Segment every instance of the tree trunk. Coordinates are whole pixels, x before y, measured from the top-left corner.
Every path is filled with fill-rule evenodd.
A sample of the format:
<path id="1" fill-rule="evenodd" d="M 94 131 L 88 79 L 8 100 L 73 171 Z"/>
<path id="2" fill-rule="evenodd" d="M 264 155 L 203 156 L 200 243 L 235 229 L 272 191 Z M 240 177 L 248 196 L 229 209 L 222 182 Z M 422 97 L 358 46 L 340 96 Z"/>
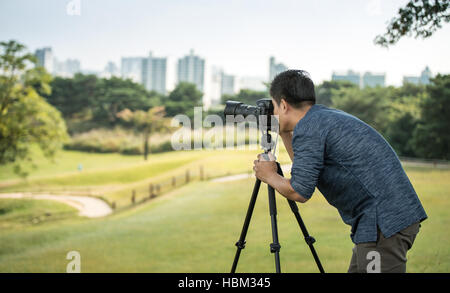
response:
<path id="1" fill-rule="evenodd" d="M 149 148 L 149 134 L 146 130 L 146 132 L 144 132 L 144 160 L 148 160 L 147 159 Z"/>

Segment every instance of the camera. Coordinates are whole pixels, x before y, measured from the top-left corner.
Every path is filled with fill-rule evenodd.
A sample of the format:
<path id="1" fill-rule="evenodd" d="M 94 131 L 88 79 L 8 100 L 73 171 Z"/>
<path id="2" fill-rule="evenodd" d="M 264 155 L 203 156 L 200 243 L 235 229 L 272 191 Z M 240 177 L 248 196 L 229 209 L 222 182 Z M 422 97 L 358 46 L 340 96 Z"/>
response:
<path id="1" fill-rule="evenodd" d="M 264 99 L 260 99 L 256 101 L 256 106 L 247 105 L 241 102 L 235 101 L 227 101 L 224 111 L 224 116 L 231 115 L 233 116 L 242 115 L 244 118 L 250 115 L 255 116 L 258 124 L 263 122 L 267 128 L 271 128 L 271 117 L 273 114 L 274 108 L 271 99 L 266 98 Z"/>

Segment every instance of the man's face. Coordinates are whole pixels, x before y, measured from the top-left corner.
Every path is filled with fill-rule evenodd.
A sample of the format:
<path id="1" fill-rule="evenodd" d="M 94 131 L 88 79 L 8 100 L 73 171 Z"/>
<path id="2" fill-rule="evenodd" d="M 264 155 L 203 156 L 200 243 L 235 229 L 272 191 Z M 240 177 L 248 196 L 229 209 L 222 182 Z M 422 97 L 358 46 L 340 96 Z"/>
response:
<path id="1" fill-rule="evenodd" d="M 274 113 L 275 117 L 277 117 L 279 125 L 279 131 L 281 132 L 285 131 L 285 117 L 283 109 L 282 110 L 283 104 L 282 106 L 283 101 L 282 100 L 279 106 L 276 101 L 272 98 L 272 102 L 274 109 Z"/>

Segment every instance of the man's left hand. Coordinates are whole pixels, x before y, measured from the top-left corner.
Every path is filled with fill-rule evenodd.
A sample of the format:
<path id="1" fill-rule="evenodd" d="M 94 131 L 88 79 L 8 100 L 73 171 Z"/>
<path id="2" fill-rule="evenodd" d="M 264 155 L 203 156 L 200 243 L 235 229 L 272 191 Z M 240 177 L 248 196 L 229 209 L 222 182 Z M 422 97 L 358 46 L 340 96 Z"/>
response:
<path id="1" fill-rule="evenodd" d="M 270 161 L 267 161 L 262 154 L 258 154 L 258 160 L 255 160 L 253 169 L 255 172 L 255 176 L 262 181 L 268 184 L 269 184 L 270 179 L 277 175 L 277 165 L 275 161 L 275 159 L 271 153 L 268 154 Z"/>

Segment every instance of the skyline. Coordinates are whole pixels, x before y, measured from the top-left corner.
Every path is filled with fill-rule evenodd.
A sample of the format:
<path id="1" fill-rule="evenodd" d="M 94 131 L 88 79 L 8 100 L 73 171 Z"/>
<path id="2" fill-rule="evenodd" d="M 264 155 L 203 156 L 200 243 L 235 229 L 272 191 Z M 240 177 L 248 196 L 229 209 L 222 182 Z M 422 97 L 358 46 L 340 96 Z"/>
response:
<path id="1" fill-rule="evenodd" d="M 30 53 L 41 47 L 51 46 L 55 56 L 62 60 L 69 59 L 80 59 L 83 69 L 101 71 L 110 60 L 120 66 L 121 57 L 146 56 L 150 50 L 157 56 L 167 59 L 168 88 L 174 82 L 177 60 L 192 50 L 206 60 L 205 78 L 209 78 L 212 67 L 222 68 L 228 74 L 240 77 L 250 76 L 268 78 L 270 55 L 289 68 L 303 69 L 309 72 L 314 82 L 318 84 L 324 80 L 330 80 L 333 73 L 351 70 L 362 73 L 367 71 L 386 73 L 386 85 L 401 85 L 403 76 L 418 75 L 428 65 L 433 73 L 449 73 L 450 61 L 447 55 L 450 50 L 450 28 L 446 24 L 429 39 L 421 40 L 406 37 L 388 50 L 374 45 L 373 40 L 377 34 L 385 33 L 386 24 L 407 1 L 389 1 L 373 0 L 361 3 L 355 0 L 342 2 L 330 1 L 299 2 L 295 1 L 210 1 L 198 0 L 189 2 L 175 1 L 160 3 L 153 1 L 121 1 L 80 0 L 80 15 L 67 15 L 67 5 L 73 1 L 44 0 L 40 1 L 18 0 L 0 3 L 0 40 L 14 39 L 26 45 Z"/>

